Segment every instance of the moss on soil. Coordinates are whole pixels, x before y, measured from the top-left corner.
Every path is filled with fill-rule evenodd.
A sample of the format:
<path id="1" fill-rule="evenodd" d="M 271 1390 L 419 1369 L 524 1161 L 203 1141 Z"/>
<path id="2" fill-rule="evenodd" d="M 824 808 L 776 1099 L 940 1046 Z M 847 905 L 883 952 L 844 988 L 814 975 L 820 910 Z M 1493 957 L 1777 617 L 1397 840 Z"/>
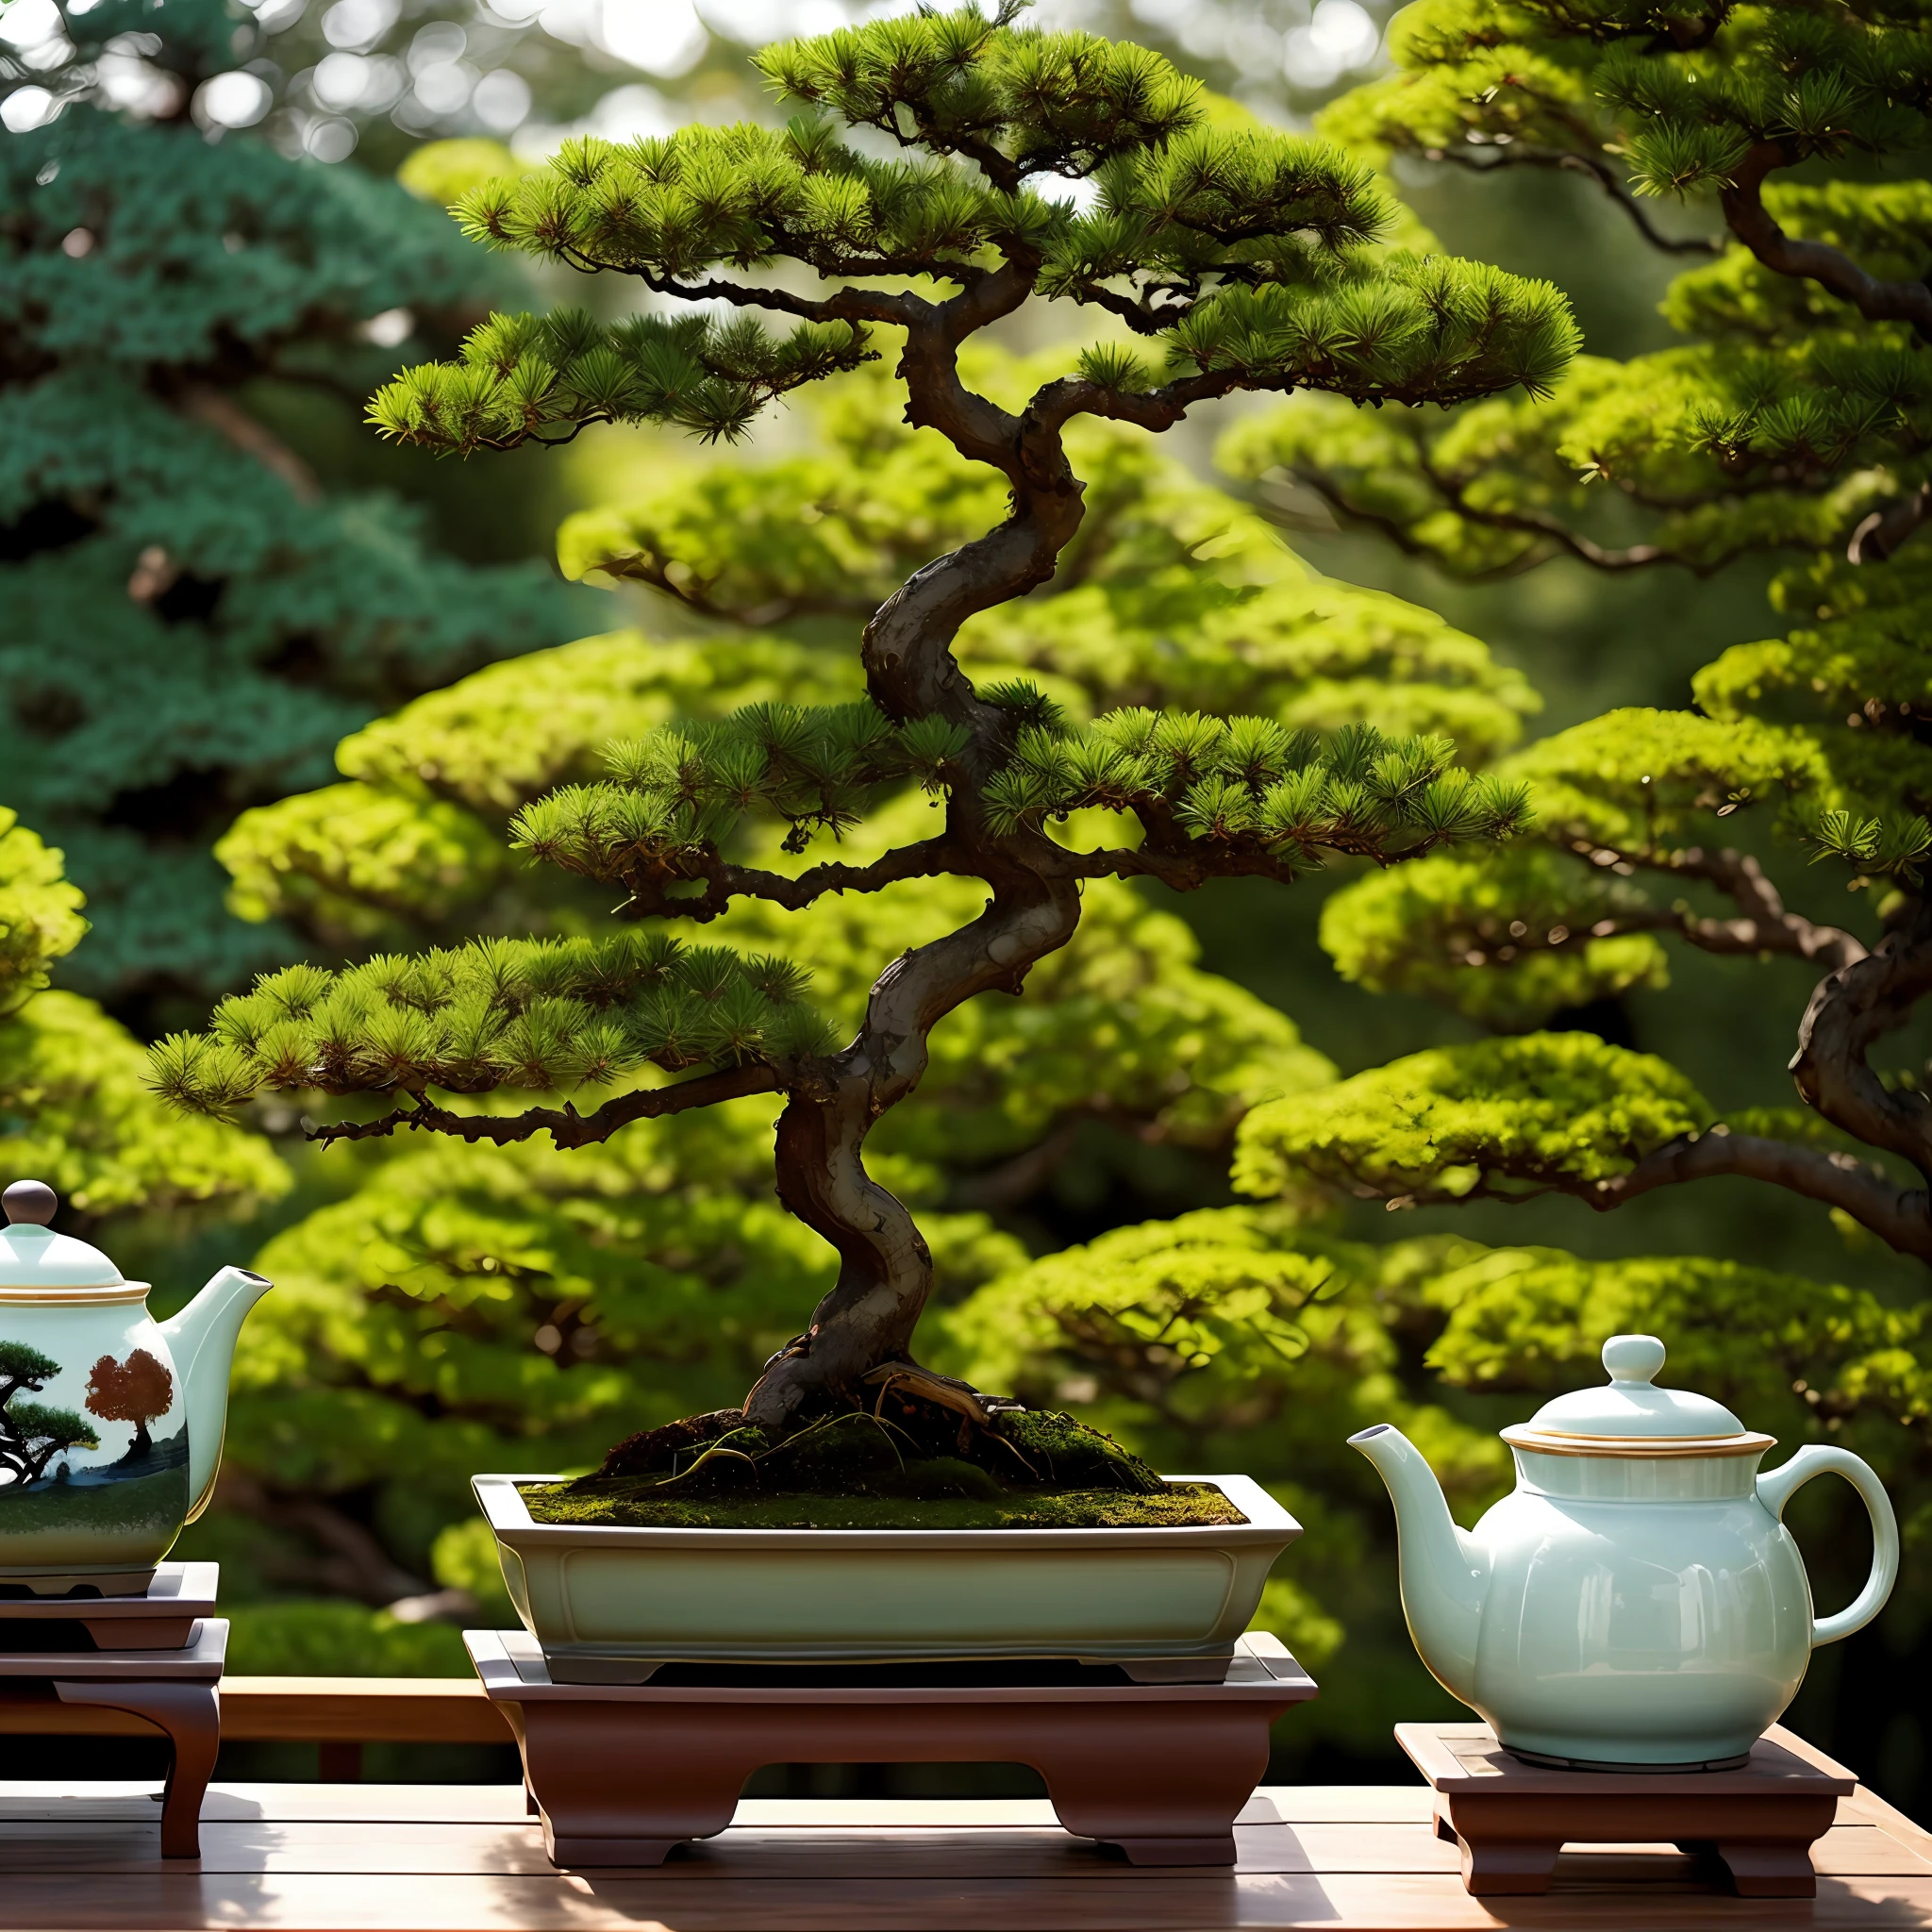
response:
<path id="1" fill-rule="evenodd" d="M 708 1528 L 1019 1529 L 1213 1525 L 1246 1522 L 1219 1490 L 1201 1484 L 1172 1484 L 1105 1434 L 1067 1414 L 999 1406 L 975 1417 L 915 1390 L 889 1386 L 872 1409 L 829 1413 L 776 1441 L 732 1409 L 688 1417 L 629 1438 L 612 1450 L 598 1472 L 568 1483 L 525 1485 L 522 1490 L 534 1520 L 547 1524 Z"/>
<path id="2" fill-rule="evenodd" d="M 1158 1494 L 1111 1490 L 1009 1490 L 996 1495 L 848 1494 L 832 1497 L 790 1492 L 701 1500 L 656 1496 L 657 1482 L 636 1478 L 585 1478 L 570 1484 L 525 1484 L 519 1488 L 534 1521 L 545 1524 L 688 1528 L 940 1529 L 1104 1528 L 1236 1524 L 1248 1521 L 1219 1490 L 1206 1484 L 1164 1484 Z"/>

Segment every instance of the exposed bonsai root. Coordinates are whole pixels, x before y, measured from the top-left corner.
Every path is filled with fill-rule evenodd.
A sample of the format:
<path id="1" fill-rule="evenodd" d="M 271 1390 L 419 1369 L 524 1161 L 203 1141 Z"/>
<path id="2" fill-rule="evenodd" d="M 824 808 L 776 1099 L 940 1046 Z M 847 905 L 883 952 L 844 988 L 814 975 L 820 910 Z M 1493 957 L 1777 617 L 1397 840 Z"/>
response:
<path id="1" fill-rule="evenodd" d="M 590 1503 L 617 1500 L 644 1505 L 775 1502 L 783 1497 L 971 1502 L 997 1509 L 1017 1498 L 1040 1505 L 1063 1493 L 1158 1496 L 1170 1489 L 1152 1469 L 1097 1430 L 1061 1413 L 1030 1411 L 994 1400 L 913 1364 L 883 1364 L 871 1379 L 876 1391 L 871 1407 L 839 1408 L 777 1437 L 738 1411 L 717 1411 L 641 1433 L 614 1449 L 597 1473 L 566 1486 L 563 1492 Z"/>
<path id="2" fill-rule="evenodd" d="M 630 1436 L 610 1448 L 593 1476 L 580 1479 L 586 1481 L 637 1475 L 671 1468 L 679 1454 L 710 1442 L 744 1424 L 743 1413 L 737 1409 L 725 1409 L 680 1419 Z"/>

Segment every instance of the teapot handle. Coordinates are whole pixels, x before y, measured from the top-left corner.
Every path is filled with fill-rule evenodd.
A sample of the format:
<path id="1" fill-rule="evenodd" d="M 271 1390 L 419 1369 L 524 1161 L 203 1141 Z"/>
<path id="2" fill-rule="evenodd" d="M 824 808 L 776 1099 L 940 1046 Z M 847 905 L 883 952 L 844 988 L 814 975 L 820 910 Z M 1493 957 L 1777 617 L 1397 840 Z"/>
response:
<path id="1" fill-rule="evenodd" d="M 1884 1606 L 1897 1579 L 1900 1557 L 1898 1531 L 1892 1503 L 1873 1470 L 1859 1457 L 1836 1446 L 1811 1444 L 1800 1448 L 1780 1468 L 1758 1475 L 1756 1492 L 1766 1508 L 1779 1521 L 1791 1494 L 1812 1477 L 1826 1473 L 1839 1473 L 1856 1487 L 1871 1516 L 1874 1542 L 1873 1565 L 1865 1585 L 1855 1602 L 1838 1614 L 1814 1621 L 1811 1642 L 1814 1648 L 1850 1636 L 1874 1619 Z"/>

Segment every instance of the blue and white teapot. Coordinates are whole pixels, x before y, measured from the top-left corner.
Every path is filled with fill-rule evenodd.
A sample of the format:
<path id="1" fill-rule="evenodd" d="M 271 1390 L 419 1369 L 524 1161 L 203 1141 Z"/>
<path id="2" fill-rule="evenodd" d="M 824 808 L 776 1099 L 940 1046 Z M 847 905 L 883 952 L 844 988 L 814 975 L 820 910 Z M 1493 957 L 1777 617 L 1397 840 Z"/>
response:
<path id="1" fill-rule="evenodd" d="M 224 1267 L 180 1314 L 158 1324 L 146 1310 L 147 1283 L 127 1281 L 99 1249 L 50 1229 L 58 1202 L 51 1187 L 23 1179 L 0 1194 L 7 1224 L 0 1231 L 0 1585 L 58 1595 L 78 1588 L 106 1595 L 144 1591 L 156 1566 L 209 1499 L 223 1449 L 230 1364 L 242 1320 L 272 1283 L 246 1269 Z"/>

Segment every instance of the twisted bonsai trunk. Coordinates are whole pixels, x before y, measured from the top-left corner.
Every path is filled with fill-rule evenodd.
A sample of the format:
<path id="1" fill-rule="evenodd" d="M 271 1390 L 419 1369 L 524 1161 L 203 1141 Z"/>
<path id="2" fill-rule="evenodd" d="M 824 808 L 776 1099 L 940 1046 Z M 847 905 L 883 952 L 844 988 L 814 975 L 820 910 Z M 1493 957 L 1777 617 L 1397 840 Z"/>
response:
<path id="1" fill-rule="evenodd" d="M 960 1003 L 985 990 L 1018 991 L 1030 965 L 1072 939 L 1080 914 L 1075 882 L 1037 876 L 995 887 L 994 901 L 974 924 L 892 962 L 873 990 L 858 1039 L 832 1062 L 823 1089 L 792 1092 L 775 1131 L 777 1191 L 787 1208 L 831 1243 L 841 1257 L 838 1280 L 815 1310 L 808 1329 L 774 1357 L 744 1404 L 747 1419 L 781 1434 L 820 1408 L 862 1401 L 867 1374 L 891 1362 L 910 1362 L 911 1335 L 934 1284 L 930 1253 L 909 1211 L 864 1170 L 863 1143 L 875 1119 L 912 1091 L 925 1069 L 930 1027 Z"/>
<path id="2" fill-rule="evenodd" d="M 938 715 L 966 730 L 971 741 L 956 760 L 972 782 L 952 788 L 945 841 L 955 873 L 984 879 L 992 897 L 972 924 L 892 961 L 873 987 L 858 1038 L 826 1064 L 821 1083 L 792 1090 L 776 1129 L 776 1191 L 788 1209 L 838 1249 L 841 1273 L 804 1332 L 774 1357 L 745 1402 L 746 1419 L 781 1434 L 823 1409 L 863 1401 L 867 1376 L 892 1363 L 911 1364 L 910 1338 L 934 1284 L 931 1255 L 908 1208 L 865 1172 L 862 1145 L 874 1121 L 914 1091 L 927 1065 L 930 1029 L 967 999 L 992 990 L 1019 995 L 1032 964 L 1069 942 L 1080 920 L 1079 885 L 1059 848 L 1037 831 L 991 840 L 978 801 L 982 782 L 997 767 L 1011 714 L 977 697 L 952 655 L 951 642 L 967 618 L 1044 584 L 1081 523 L 1084 488 L 1065 458 L 1057 423 L 1010 414 L 962 387 L 954 357 L 962 335 L 1024 299 L 1032 279 L 1005 270 L 939 313 L 942 319 L 911 329 L 900 371 L 908 386 L 908 420 L 941 430 L 964 455 L 998 467 L 1012 484 L 1011 513 L 996 529 L 917 572 L 875 614 L 863 635 L 862 657 L 873 699 L 894 720 Z"/>

